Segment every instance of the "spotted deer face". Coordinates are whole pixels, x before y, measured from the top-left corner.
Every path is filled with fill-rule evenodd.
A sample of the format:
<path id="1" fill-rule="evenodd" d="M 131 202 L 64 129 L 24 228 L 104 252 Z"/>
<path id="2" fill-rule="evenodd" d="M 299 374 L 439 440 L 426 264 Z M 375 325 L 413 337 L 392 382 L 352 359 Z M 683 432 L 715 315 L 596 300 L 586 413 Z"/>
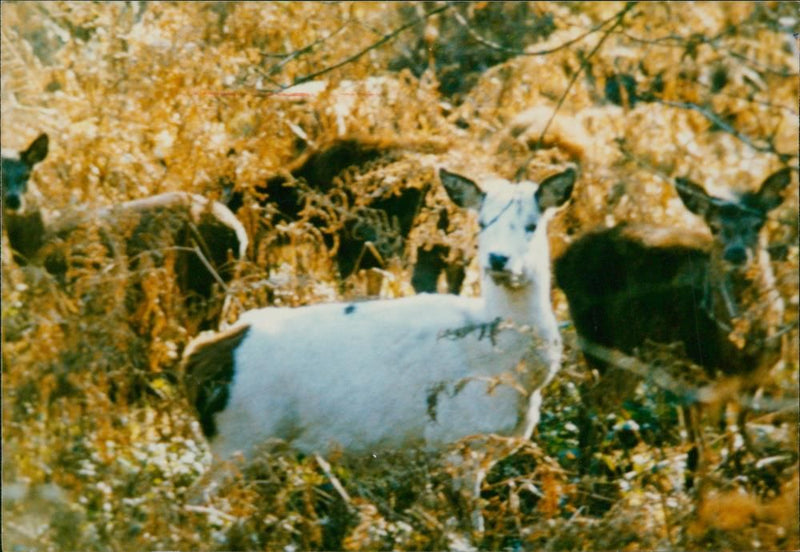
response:
<path id="1" fill-rule="evenodd" d="M 445 170 L 440 170 L 440 177 L 451 199 L 459 206 L 477 210 L 480 228 L 479 245 L 479 255 L 482 272 L 496 285 L 514 289 L 524 287 L 536 279 L 543 269 L 549 271 L 549 250 L 546 245 L 546 227 L 543 216 L 548 208 L 561 206 L 570 196 L 575 178 L 575 170 L 569 169 L 546 179 L 539 185 L 528 181 L 512 184 L 504 180 L 487 181 L 487 192 L 482 192 L 473 181 Z"/>

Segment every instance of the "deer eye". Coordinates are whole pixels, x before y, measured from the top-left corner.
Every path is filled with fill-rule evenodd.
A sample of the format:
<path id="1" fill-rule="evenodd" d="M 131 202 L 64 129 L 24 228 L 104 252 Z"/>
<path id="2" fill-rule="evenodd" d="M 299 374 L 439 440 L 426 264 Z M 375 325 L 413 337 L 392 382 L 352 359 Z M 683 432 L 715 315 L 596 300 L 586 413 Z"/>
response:
<path id="1" fill-rule="evenodd" d="M 525 231 L 528 233 L 532 233 L 536 231 L 537 225 L 536 223 L 531 223 L 525 226 Z"/>

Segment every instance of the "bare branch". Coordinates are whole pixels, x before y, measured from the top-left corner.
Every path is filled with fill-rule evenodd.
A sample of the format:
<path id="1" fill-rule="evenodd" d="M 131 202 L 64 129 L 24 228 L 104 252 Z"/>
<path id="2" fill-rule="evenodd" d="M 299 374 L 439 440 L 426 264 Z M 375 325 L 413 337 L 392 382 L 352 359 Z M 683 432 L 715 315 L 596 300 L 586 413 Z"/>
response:
<path id="1" fill-rule="evenodd" d="M 541 144 L 547 131 L 574 84 L 587 66 L 589 61 L 596 53 L 607 39 L 622 22 L 625 15 L 637 4 L 634 2 L 628 2 L 623 9 L 613 16 L 614 22 L 604 33 L 592 50 L 581 62 L 580 68 L 573 74 L 565 90 L 559 99 L 552 114 L 542 130 L 533 149 L 537 149 Z M 528 163 L 532 157 L 521 166 L 517 173 L 516 178 L 520 178 Z"/>
<path id="2" fill-rule="evenodd" d="M 579 70 L 574 73 L 569 82 L 564 92 L 559 99 L 552 115 L 543 129 L 538 139 L 537 144 L 541 144 L 548 129 L 554 118 L 577 79 L 588 65 L 588 61 L 593 57 L 607 39 L 622 22 L 626 14 L 636 5 L 635 2 L 628 2 L 622 10 L 615 15 L 615 21 L 611 27 L 606 31 L 591 51 L 582 61 Z"/>
<path id="3" fill-rule="evenodd" d="M 711 92 L 714 94 L 730 98 L 749 103 L 761 105 L 775 109 L 784 111 L 795 116 L 799 115 L 798 111 L 789 106 L 772 103 L 768 101 L 742 97 L 731 93 L 720 91 Z M 698 79 L 692 79 L 693 83 L 705 88 L 711 91 L 711 85 L 702 82 Z"/>
<path id="4" fill-rule="evenodd" d="M 756 67 L 764 71 L 784 78 L 797 77 L 800 73 L 790 71 L 783 69 L 777 69 L 749 57 L 729 49 L 727 51 L 731 56 L 741 60 L 748 64 Z"/>
<path id="5" fill-rule="evenodd" d="M 797 77 L 798 73 L 783 69 L 778 69 L 734 51 L 728 48 L 721 47 L 718 43 L 720 35 L 711 38 L 707 38 L 695 35 L 689 38 L 682 36 L 672 34 L 650 39 L 634 36 L 625 31 L 619 31 L 619 34 L 634 42 L 645 44 L 670 48 L 686 48 L 689 43 L 700 44 L 707 44 L 713 47 L 716 51 L 726 53 L 748 64 L 766 72 L 785 78 L 792 77 Z"/>
<path id="6" fill-rule="evenodd" d="M 655 98 L 654 101 L 668 106 L 692 110 L 697 112 L 724 131 L 732 135 L 742 142 L 758 152 L 776 154 L 783 162 L 792 157 L 792 154 L 781 153 L 777 151 L 773 145 L 769 142 L 765 145 L 758 145 L 751 139 L 736 129 L 726 122 L 716 113 L 710 109 L 691 102 L 682 102 L 663 100 Z"/>
<path id="7" fill-rule="evenodd" d="M 539 56 L 551 54 L 568 47 L 580 41 L 603 28 L 610 22 L 616 19 L 620 15 L 618 13 L 602 21 L 587 31 L 572 39 L 552 48 L 530 52 L 526 50 L 521 50 L 513 48 L 509 48 L 491 41 L 480 35 L 470 26 L 468 21 L 459 13 L 455 10 L 454 15 L 456 20 L 468 33 L 472 38 L 481 44 L 489 48 L 505 53 L 522 56 Z"/>
<path id="8" fill-rule="evenodd" d="M 451 8 L 449 4 L 433 10 L 418 18 L 396 29 L 388 34 L 384 35 L 381 39 L 351 56 L 333 65 L 320 70 L 295 79 L 291 87 L 314 79 L 320 76 L 335 70 L 341 67 L 357 60 L 370 51 L 378 48 L 384 44 L 392 40 L 401 33 L 423 21 L 435 15 Z"/>
<path id="9" fill-rule="evenodd" d="M 342 499 L 345 505 L 350 512 L 354 511 L 351 498 L 344 487 L 336 476 L 332 472 L 330 464 L 318 454 L 313 455 L 317 463 L 328 478 L 334 488 Z"/>
<path id="10" fill-rule="evenodd" d="M 641 169 L 656 176 L 669 185 L 674 185 L 674 177 L 650 163 L 634 153 L 629 149 L 625 143 L 624 139 L 619 139 L 616 141 L 620 152 L 626 160 L 632 162 Z M 777 221 L 780 224 L 788 226 L 795 224 L 794 219 L 787 219 L 776 216 L 774 211 L 766 216 L 769 220 Z M 778 333 L 779 336 L 793 328 L 783 328 Z M 780 243 L 776 243 L 775 245 L 780 245 Z M 786 245 L 790 245 L 787 241 Z"/>
<path id="11" fill-rule="evenodd" d="M 344 24 L 334 31 L 325 36 L 318 39 L 307 45 L 287 54 L 280 54 L 279 56 L 284 58 L 283 60 L 273 65 L 265 71 L 266 75 L 273 75 L 288 63 L 304 54 L 311 52 L 315 47 L 329 40 L 344 30 L 352 21 L 347 20 Z M 268 54 L 261 54 L 266 56 Z"/>
<path id="12" fill-rule="evenodd" d="M 677 379 L 665 371 L 635 357 L 578 336 L 577 345 L 584 353 L 625 371 L 648 380 L 660 388 L 670 391 L 680 398 L 687 404 L 703 403 L 707 404 L 721 401 L 739 389 L 734 377 L 728 382 L 712 383 L 701 386 L 695 386 L 689 385 L 684 381 Z M 796 399 L 769 399 L 738 396 L 739 404 L 745 405 L 756 410 L 769 411 L 797 411 L 797 404 Z M 700 367 L 695 365 L 695 370 L 702 371 Z"/>

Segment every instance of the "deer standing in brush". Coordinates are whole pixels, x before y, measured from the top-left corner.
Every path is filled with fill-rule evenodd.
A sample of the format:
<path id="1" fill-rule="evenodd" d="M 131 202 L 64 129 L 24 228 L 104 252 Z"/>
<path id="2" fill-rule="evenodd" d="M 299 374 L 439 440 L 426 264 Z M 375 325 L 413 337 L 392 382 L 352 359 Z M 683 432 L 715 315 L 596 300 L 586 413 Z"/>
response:
<path id="1" fill-rule="evenodd" d="M 190 343 L 184 355 L 183 368 L 189 396 L 214 453 L 225 459 L 239 451 L 250 457 L 256 445 L 274 437 L 305 453 L 325 453 L 335 449 L 357 454 L 415 446 L 441 448 L 469 435 L 491 433 L 529 437 L 539 420 L 543 388 L 560 368 L 562 345 L 550 298 L 550 266 L 547 224 L 553 209 L 568 201 L 576 173 L 568 169 L 537 184 L 526 181 L 515 184 L 499 179 L 483 182 L 483 190 L 470 179 L 441 169 L 439 176 L 449 196 L 458 206 L 479 211 L 479 256 L 482 275 L 482 296 L 476 299 L 452 295 L 422 294 L 405 298 L 354 303 L 335 303 L 292 308 L 265 308 L 246 312 L 234 328 Z M 478 474 L 473 493 L 479 492 L 482 475 Z"/>
<path id="2" fill-rule="evenodd" d="M 784 303 L 777 289 L 762 229 L 770 212 L 783 202 L 782 193 L 791 181 L 791 169 L 785 168 L 767 177 L 758 190 L 727 200 L 711 196 L 700 186 L 684 178 L 676 178 L 676 188 L 683 203 L 691 212 L 704 218 L 712 236 L 677 228 L 627 224 L 588 233 L 576 240 L 555 263 L 556 280 L 568 299 L 570 312 L 587 360 L 602 372 L 613 362 L 608 350 L 619 350 L 629 355 L 639 354 L 648 343 L 681 345 L 689 360 L 705 369 L 709 376 L 721 375 L 738 378 L 741 387 L 753 386 L 780 357 Z M 738 424 L 742 430 L 746 410 L 742 410 Z"/>
<path id="3" fill-rule="evenodd" d="M 89 211 L 69 212 L 57 217 L 49 216 L 44 208 L 42 195 L 29 180 L 35 166 L 47 157 L 49 146 L 48 134 L 41 134 L 23 151 L 17 155 L 10 153 L 2 156 L 3 225 L 15 262 L 21 265 L 40 265 L 60 279 L 65 275 L 66 265 L 63 252 L 53 245 L 84 225 L 98 224 L 103 230 L 103 239 L 112 254 L 126 256 L 133 268 L 140 255 L 147 252 L 160 257 L 162 249 L 176 249 L 176 272 L 179 287 L 191 304 L 203 303 L 211 297 L 213 285 L 230 280 L 234 274 L 231 258 L 240 259 L 245 256 L 248 240 L 244 227 L 226 206 L 198 195 L 184 192 L 168 192 Z M 112 232 L 128 222 L 132 221 L 132 232 L 122 244 L 117 241 Z M 201 304 L 197 318 L 203 323 L 214 319 L 213 313 L 205 312 L 205 306 Z"/>

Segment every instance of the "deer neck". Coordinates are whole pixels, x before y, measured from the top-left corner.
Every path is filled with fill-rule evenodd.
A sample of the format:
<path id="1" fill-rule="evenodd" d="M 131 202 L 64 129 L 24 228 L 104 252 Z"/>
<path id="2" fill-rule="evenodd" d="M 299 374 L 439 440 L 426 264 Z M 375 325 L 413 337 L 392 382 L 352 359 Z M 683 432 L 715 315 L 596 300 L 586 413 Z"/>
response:
<path id="1" fill-rule="evenodd" d="M 520 383 L 527 389 L 538 389 L 553 377 L 560 366 L 562 343 L 551 301 L 550 292 L 551 275 L 549 263 L 540 263 L 535 265 L 537 273 L 533 274 L 524 286 L 512 288 L 494 282 L 490 276 L 484 274 L 482 284 L 484 307 L 487 321 L 496 322 L 506 329 L 496 343 L 499 349 L 510 355 L 518 371 L 523 365 L 528 368 L 515 374 L 523 378 Z"/>
<path id="2" fill-rule="evenodd" d="M 42 212 L 37 208 L 30 208 L 22 212 L 4 213 L 3 222 L 15 259 L 19 262 L 26 264 L 32 259 L 43 245 L 46 227 Z"/>
<path id="3" fill-rule="evenodd" d="M 722 251 L 712 250 L 706 282 L 704 303 L 706 310 L 719 327 L 728 334 L 739 333 L 744 340 L 754 340 L 754 346 L 764 346 L 764 341 L 778 332 L 783 320 L 784 304 L 775 284 L 775 278 L 768 253 L 763 243 L 750 262 L 745 267 L 730 269 L 722 259 Z"/>
<path id="4" fill-rule="evenodd" d="M 499 320 L 512 324 L 516 327 L 529 327 L 544 339 L 550 339 L 557 338 L 558 334 L 557 325 L 552 308 L 550 296 L 550 278 L 549 264 L 537 268 L 538 273 L 534 274 L 525 285 L 512 288 L 502 284 L 495 283 L 490 276 L 484 274 L 482 282 L 482 292 L 487 320 Z"/>

